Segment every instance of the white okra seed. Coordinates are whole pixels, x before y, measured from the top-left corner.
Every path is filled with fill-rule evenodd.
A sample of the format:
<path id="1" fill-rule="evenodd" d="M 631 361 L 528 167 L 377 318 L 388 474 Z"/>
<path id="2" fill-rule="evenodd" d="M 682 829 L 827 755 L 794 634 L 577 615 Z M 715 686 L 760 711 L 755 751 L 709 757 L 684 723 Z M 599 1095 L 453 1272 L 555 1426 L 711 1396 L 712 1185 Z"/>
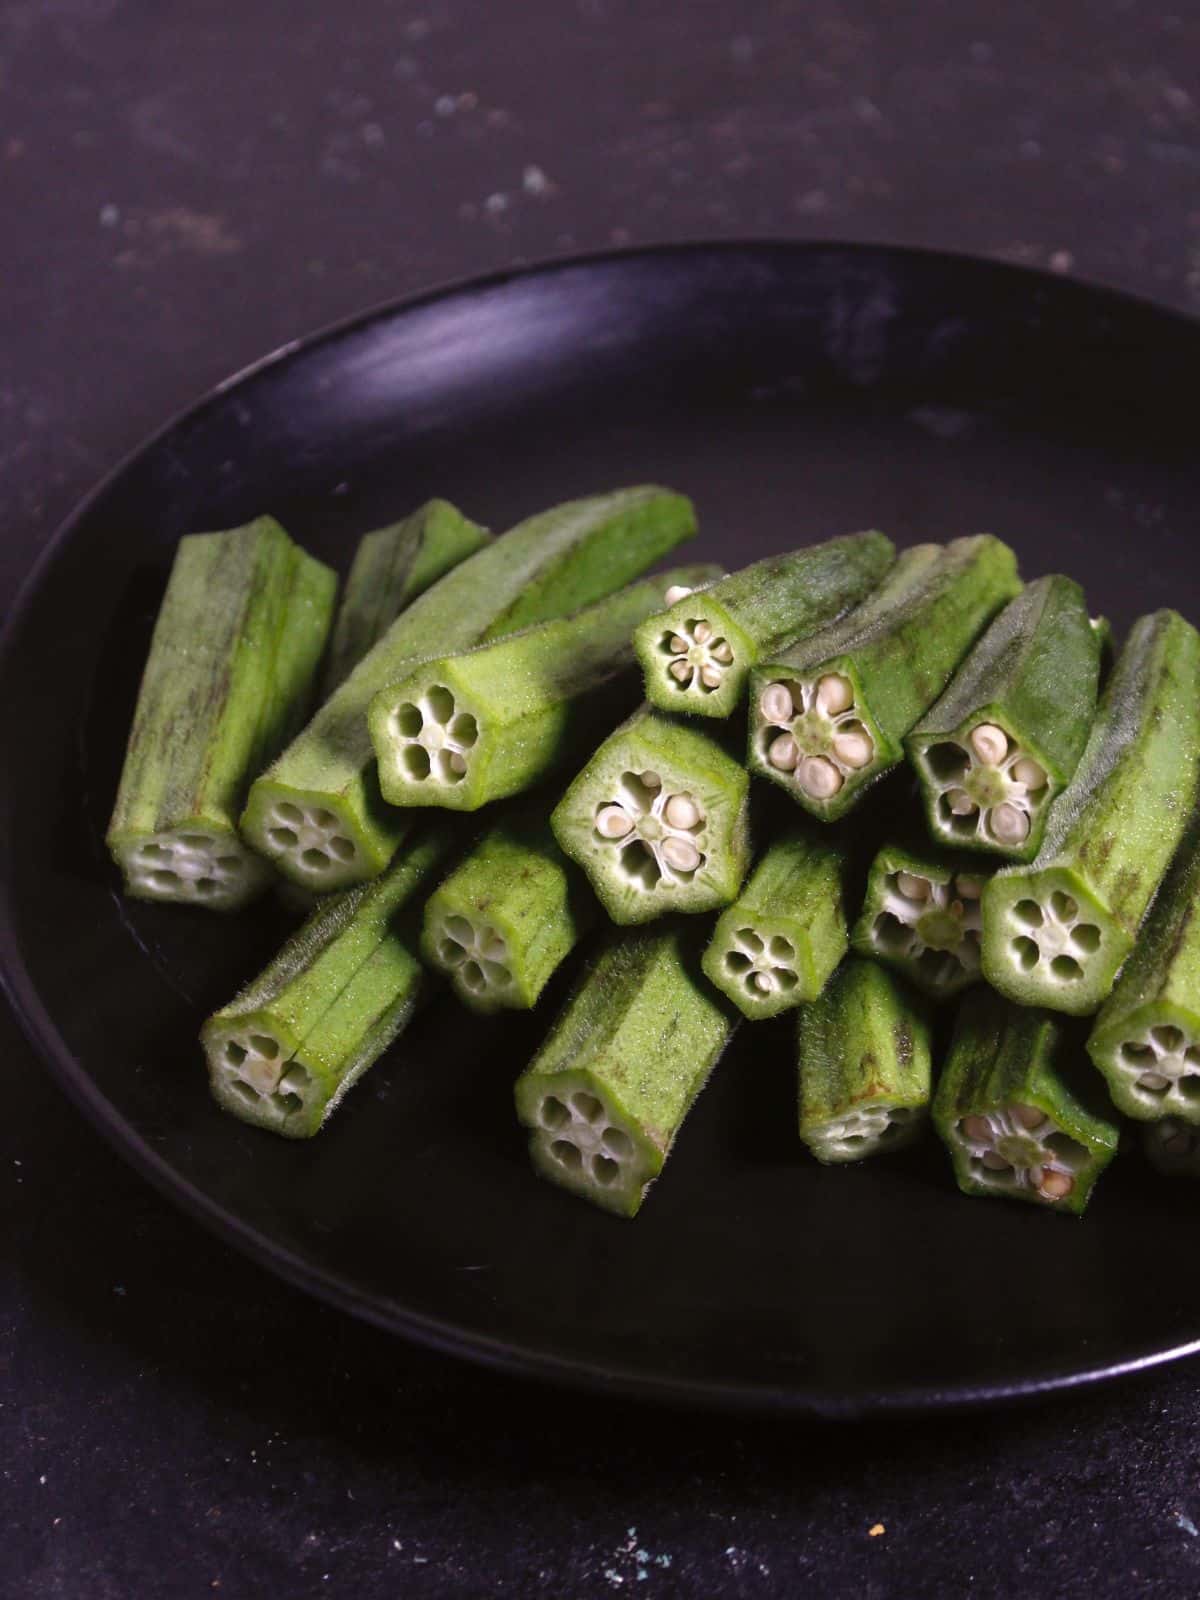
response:
<path id="1" fill-rule="evenodd" d="M 1007 737 L 1003 730 L 992 724 L 983 723 L 975 727 L 970 734 L 970 742 L 975 753 L 984 764 L 993 766 L 999 765 L 1008 753 L 1009 745 Z"/>
<path id="2" fill-rule="evenodd" d="M 956 886 L 958 894 L 964 899 L 971 900 L 977 900 L 981 898 L 983 885 L 979 879 L 966 875 L 959 875 L 956 879 Z"/>
<path id="3" fill-rule="evenodd" d="M 714 659 L 726 665 L 733 662 L 733 650 L 727 641 L 721 639 L 713 648 L 711 652 Z"/>
<path id="4" fill-rule="evenodd" d="M 661 787 L 662 781 L 661 777 L 655 770 L 646 770 L 641 773 L 641 781 L 644 787 L 651 789 L 657 789 Z"/>
<path id="5" fill-rule="evenodd" d="M 456 752 L 452 752 L 448 758 L 448 763 L 451 769 L 456 773 L 460 775 L 465 774 L 467 768 L 467 764 L 463 754 Z"/>
<path id="6" fill-rule="evenodd" d="M 947 802 L 952 814 L 959 816 L 970 816 L 975 814 L 978 808 L 965 790 L 954 788 L 947 792 Z"/>
<path id="7" fill-rule="evenodd" d="M 905 872 L 899 872 L 896 877 L 897 887 L 904 896 L 915 901 L 924 902 L 930 898 L 931 890 L 931 884 L 927 879 Z"/>
<path id="8" fill-rule="evenodd" d="M 1037 791 L 1044 787 L 1048 781 L 1046 772 L 1037 762 L 1028 757 L 1024 757 L 1014 763 L 1011 769 L 1011 776 L 1015 782 L 1021 783 L 1030 791 Z"/>
<path id="9" fill-rule="evenodd" d="M 690 663 L 685 659 L 677 659 L 672 661 L 668 669 L 670 675 L 683 685 L 690 683 L 693 675 L 693 669 Z"/>
<path id="10" fill-rule="evenodd" d="M 865 731 L 846 731 L 835 736 L 832 747 L 834 753 L 843 764 L 853 769 L 858 770 L 868 765 L 874 756 L 874 743 Z"/>
<path id="11" fill-rule="evenodd" d="M 827 674 L 818 681 L 816 696 L 816 704 L 821 711 L 830 716 L 837 715 L 849 709 L 854 703 L 853 689 L 849 679 L 839 674 Z"/>
<path id="12" fill-rule="evenodd" d="M 1170 1081 L 1168 1077 L 1156 1072 L 1144 1072 L 1137 1080 L 1137 1085 L 1149 1090 L 1160 1092 L 1168 1087 Z"/>
<path id="13" fill-rule="evenodd" d="M 768 974 L 762 972 L 758 972 L 754 974 L 753 983 L 753 987 L 761 994 L 769 994 L 773 987 L 772 980 Z"/>
<path id="14" fill-rule="evenodd" d="M 706 643 L 712 636 L 713 630 L 711 624 L 704 620 L 700 620 L 696 625 L 693 631 L 693 635 L 696 642 L 700 644 Z"/>
<path id="15" fill-rule="evenodd" d="M 983 1165 L 992 1171 L 1004 1171 L 1009 1169 L 1010 1165 L 997 1151 L 989 1150 L 982 1155 Z"/>
<path id="16" fill-rule="evenodd" d="M 1017 807 L 1005 801 L 992 810 L 990 817 L 990 829 L 994 836 L 1004 844 L 1019 844 L 1028 836 L 1030 829 L 1030 821 L 1027 815 Z"/>
<path id="17" fill-rule="evenodd" d="M 700 864 L 701 856 L 699 851 L 691 841 L 677 836 L 671 836 L 664 841 L 661 847 L 662 858 L 674 869 L 681 872 L 691 872 Z"/>
<path id="18" fill-rule="evenodd" d="M 720 667 L 711 663 L 706 663 L 700 670 L 700 680 L 706 687 L 714 689 L 719 686 L 722 681 L 722 674 Z"/>
<path id="19" fill-rule="evenodd" d="M 962 1130 L 967 1137 L 977 1142 L 983 1142 L 991 1137 L 991 1130 L 990 1125 L 984 1117 L 977 1115 L 968 1115 L 962 1121 Z"/>
<path id="20" fill-rule="evenodd" d="M 683 585 L 672 585 L 667 590 L 664 597 L 665 605 L 671 606 L 695 592 L 691 587 Z"/>
<path id="21" fill-rule="evenodd" d="M 784 724 L 791 720 L 795 712 L 795 706 L 790 691 L 783 683 L 775 683 L 768 686 L 761 695 L 759 705 L 760 711 L 765 720 L 774 724 Z"/>
<path id="22" fill-rule="evenodd" d="M 837 794 L 843 785 L 842 775 L 830 761 L 820 756 L 809 756 L 800 764 L 797 774 L 801 788 L 812 797 L 818 799 L 827 799 Z"/>
<path id="23" fill-rule="evenodd" d="M 673 653 L 681 655 L 686 653 L 689 647 L 687 640 L 682 636 L 677 634 L 670 637 L 669 644 L 669 648 Z"/>
<path id="24" fill-rule="evenodd" d="M 615 839 L 625 837 L 633 828 L 633 821 L 621 806 L 610 805 L 601 809 L 596 818 L 596 829 L 604 838 Z"/>
<path id="25" fill-rule="evenodd" d="M 701 815 L 700 810 L 689 794 L 676 794 L 669 799 L 664 809 L 664 817 L 669 825 L 682 829 L 690 829 L 700 821 Z"/>
<path id="26" fill-rule="evenodd" d="M 1021 1126 L 1028 1130 L 1038 1126 L 1045 1118 L 1045 1114 L 1037 1107 L 1021 1103 L 1023 1104 L 1013 1104 L 1010 1109 L 1013 1117 Z"/>
<path id="27" fill-rule="evenodd" d="M 794 770 L 799 759 L 799 749 L 795 740 L 790 734 L 783 734 L 774 740 L 769 747 L 768 756 L 771 765 L 782 772 Z"/>
<path id="28" fill-rule="evenodd" d="M 1053 1199 L 1063 1198 L 1070 1194 L 1074 1187 L 1074 1179 L 1066 1173 L 1055 1171 L 1044 1171 L 1039 1187 L 1041 1193 Z"/>

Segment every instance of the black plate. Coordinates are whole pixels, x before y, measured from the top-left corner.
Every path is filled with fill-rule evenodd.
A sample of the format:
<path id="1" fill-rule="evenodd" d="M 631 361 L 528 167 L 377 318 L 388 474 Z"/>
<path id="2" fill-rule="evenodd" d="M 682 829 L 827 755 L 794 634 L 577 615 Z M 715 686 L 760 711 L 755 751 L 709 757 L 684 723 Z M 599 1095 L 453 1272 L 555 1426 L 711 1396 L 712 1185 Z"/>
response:
<path id="1" fill-rule="evenodd" d="M 533 1179 L 511 1114 L 510 1085 L 546 1017 L 478 1026 L 444 1003 L 424 1016 L 315 1141 L 298 1147 L 239 1126 L 209 1104 L 195 1037 L 199 1021 L 268 955 L 283 926 L 269 909 L 241 921 L 121 902 L 101 844 L 148 634 L 176 539 L 269 510 L 316 553 L 344 565 L 358 534 L 438 492 L 498 528 L 558 498 L 652 477 L 695 495 L 706 531 L 696 552 L 734 565 L 830 533 L 879 524 L 903 542 L 989 528 L 1015 544 L 1028 576 L 1060 568 L 1086 579 L 1093 602 L 1123 628 L 1137 612 L 1169 603 L 1200 617 L 1194 518 L 1200 490 L 1193 390 L 1200 363 L 1200 325 L 1119 296 L 998 265 L 880 249 L 777 244 L 672 249 L 545 267 L 382 311 L 283 354 L 225 386 L 124 464 L 63 530 L 25 592 L 8 637 L 2 672 L 5 982 L 29 1033 L 84 1112 L 161 1189 L 273 1270 L 370 1320 L 442 1348 L 523 1372 L 691 1402 L 829 1414 L 989 1399 L 1106 1376 L 1197 1348 L 1200 1332 L 1194 1191 L 1151 1178 L 1135 1152 L 1116 1163 L 1083 1223 L 958 1196 L 936 1146 L 858 1170 L 824 1171 L 800 1155 L 792 1129 L 788 1027 L 746 1028 L 690 1120 L 664 1178 L 636 1224 L 617 1222 Z"/>

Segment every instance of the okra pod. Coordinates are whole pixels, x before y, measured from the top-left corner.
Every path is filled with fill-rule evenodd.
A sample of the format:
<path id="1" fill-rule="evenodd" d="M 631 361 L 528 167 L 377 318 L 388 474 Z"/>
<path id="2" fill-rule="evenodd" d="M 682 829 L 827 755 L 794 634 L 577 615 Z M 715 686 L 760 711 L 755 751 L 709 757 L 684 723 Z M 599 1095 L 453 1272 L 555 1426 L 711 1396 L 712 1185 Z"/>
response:
<path id="1" fill-rule="evenodd" d="M 1164 1176 L 1200 1178 L 1200 1127 L 1167 1114 L 1143 1127 L 1143 1149 L 1151 1165 Z"/>
<path id="2" fill-rule="evenodd" d="M 464 517 L 447 501 L 434 498 L 402 520 L 365 535 L 359 543 L 344 589 L 332 632 L 323 679 L 323 698 L 328 698 L 391 625 L 395 618 L 426 589 L 489 541 L 489 532 Z"/>
<path id="3" fill-rule="evenodd" d="M 240 907 L 266 886 L 272 873 L 240 840 L 236 822 L 252 779 L 287 741 L 305 717 L 332 615 L 336 585 L 334 573 L 296 546 L 273 518 L 263 517 L 229 532 L 185 536 L 180 542 L 152 638 L 107 839 L 130 896 L 231 910 Z"/>
<path id="4" fill-rule="evenodd" d="M 944 690 L 957 665 L 995 613 L 1020 589 L 1013 552 L 992 536 L 982 535 L 941 544 L 918 545 L 903 552 L 878 588 L 849 615 L 757 665 L 751 673 L 748 760 L 750 770 L 774 782 L 822 821 L 843 815 L 879 777 L 903 759 L 903 738 Z"/>
<path id="5" fill-rule="evenodd" d="M 1119 1132 L 1114 1122 L 1088 1104 L 1073 1079 L 1072 1043 L 1060 1019 L 1044 1011 L 1014 1007 L 987 989 L 963 1002 L 933 1104 L 934 1123 L 951 1156 L 959 1187 L 967 1194 L 1006 1195 L 1081 1214 L 1097 1178 L 1116 1152 Z"/>
<path id="6" fill-rule="evenodd" d="M 527 789 L 594 747 L 597 727 L 610 726 L 631 710 L 638 698 L 630 633 L 639 620 L 659 607 L 671 586 L 707 581 L 721 569 L 693 565 L 640 581 L 569 617 L 556 619 L 471 651 L 424 663 L 416 673 L 373 697 L 368 718 L 384 798 L 394 806 L 435 806 L 468 811 Z"/>
<path id="7" fill-rule="evenodd" d="M 1030 865 L 1003 869 L 989 882 L 983 897 L 983 971 L 994 987 L 1018 1002 L 1081 1015 L 1092 1013 L 1109 994 L 1115 975 L 1133 945 L 1141 921 L 1179 843 L 1195 801 L 1200 761 L 1200 635 L 1174 611 L 1160 611 L 1137 622 L 1116 664 L 1073 779 L 1051 807 L 1041 848 Z"/>
<path id="8" fill-rule="evenodd" d="M 551 823 L 560 848 L 583 868 L 611 920 L 628 926 L 671 912 L 702 912 L 729 904 L 737 894 L 748 864 L 748 775 L 714 739 L 642 706 L 599 747 L 552 812 Z"/>
<path id="9" fill-rule="evenodd" d="M 735 1015 L 703 981 L 696 966 L 696 936 L 676 925 L 613 936 L 585 972 L 533 1061 L 515 1084 L 515 1102 L 520 1121 L 531 1130 L 530 1147 L 534 1168 L 544 1177 L 618 1215 L 634 1217 L 663 1166 L 681 1126 L 736 1027 Z"/>
<path id="10" fill-rule="evenodd" d="M 201 1033 L 213 1094 L 220 1106 L 244 1121 L 290 1138 L 316 1134 L 345 1094 L 403 1030 L 424 990 L 425 975 L 416 953 L 418 924 L 411 903 L 433 882 L 449 857 L 454 835 L 444 823 L 414 839 L 398 861 L 375 881 L 327 898 L 255 981 L 205 1023 Z"/>
<path id="11" fill-rule="evenodd" d="M 660 710 L 726 718 L 742 702 L 749 671 L 764 652 L 771 653 L 827 624 L 861 601 L 885 574 L 896 556 L 892 542 L 879 532 L 869 532 L 836 539 L 763 560 L 717 581 L 698 594 L 685 590 L 667 609 L 645 620 L 635 633 L 635 647 L 644 670 L 646 698 Z"/>
<path id="12" fill-rule="evenodd" d="M 938 1001 L 950 998 L 980 979 L 981 896 L 986 878 L 974 861 L 924 847 L 915 850 L 893 842 L 880 849 L 870 868 L 863 908 L 850 938 L 855 951 L 894 967 L 924 993 Z"/>
<path id="13" fill-rule="evenodd" d="M 847 842 L 831 830 L 793 831 L 771 843 L 756 864 L 733 905 L 721 913 L 702 960 L 703 973 L 751 1020 L 763 1019 L 817 998 L 847 951 L 846 885 L 848 862 Z"/>
<path id="14" fill-rule="evenodd" d="M 1089 1055 L 1107 1081 L 1112 1100 L 1120 1110 L 1140 1121 L 1172 1116 L 1183 1122 L 1200 1125 L 1200 813 L 1196 813 L 1113 990 L 1100 1013 L 1088 1043 Z"/>
<path id="15" fill-rule="evenodd" d="M 1051 802 L 1065 788 L 1079 763 L 1096 709 L 1103 635 L 1090 621 L 1082 589 L 1070 578 L 1052 575 L 1030 584 L 1001 612 L 959 668 L 942 696 L 905 739 L 905 747 L 920 779 L 931 835 L 946 845 L 989 852 L 1024 861 L 1031 859 L 1041 843 Z"/>
<path id="16" fill-rule="evenodd" d="M 431 895 L 425 909 L 421 950 L 428 964 L 446 973 L 460 999 L 476 1011 L 532 1008 L 550 977 L 596 920 L 598 909 L 581 875 L 560 853 L 546 821 L 537 818 L 506 821 L 486 833 Z"/>
<path id="17" fill-rule="evenodd" d="M 625 585 L 695 529 L 691 502 L 666 490 L 643 486 L 566 504 L 528 519 L 457 566 L 405 609 L 295 740 L 253 785 L 241 826 L 248 841 L 299 883 L 328 890 L 375 876 L 386 867 L 409 824 L 406 814 L 387 806 L 381 795 L 366 709 L 377 692 L 410 675 L 423 659 L 490 640 L 580 608 Z"/>
<path id="18" fill-rule="evenodd" d="M 819 998 L 799 1011 L 797 1023 L 798 1104 L 800 1137 L 818 1160 L 827 1164 L 855 1161 L 902 1147 L 918 1136 L 928 1119 L 931 1084 L 930 1027 L 923 1007 L 894 976 L 874 962 L 853 955 L 844 962 Z"/>

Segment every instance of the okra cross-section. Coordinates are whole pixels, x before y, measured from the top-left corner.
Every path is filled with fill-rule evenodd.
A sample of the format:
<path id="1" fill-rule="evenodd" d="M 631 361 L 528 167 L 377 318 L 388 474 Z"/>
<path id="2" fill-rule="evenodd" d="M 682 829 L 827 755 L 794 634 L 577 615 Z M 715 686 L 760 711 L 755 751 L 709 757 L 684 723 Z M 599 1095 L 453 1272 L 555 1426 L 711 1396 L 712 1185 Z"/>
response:
<path id="1" fill-rule="evenodd" d="M 459 998 L 476 1011 L 532 1008 L 550 977 L 596 920 L 597 908 L 580 873 L 561 854 L 545 821 L 535 818 L 506 821 L 486 833 L 428 899 L 424 915 L 422 953 L 429 964 L 447 974 Z"/>
<path id="2" fill-rule="evenodd" d="M 894 546 L 882 533 L 870 532 L 845 537 L 763 560 L 695 592 L 684 583 L 669 599 L 668 608 L 645 621 L 635 632 L 635 647 L 644 670 L 646 698 L 661 710 L 724 718 L 742 703 L 749 671 L 764 651 L 773 651 L 830 622 L 863 599 L 882 578 L 894 559 Z"/>
<path id="3" fill-rule="evenodd" d="M 930 1028 L 923 1006 L 894 976 L 872 961 L 852 955 L 837 971 L 821 997 L 800 1009 L 797 1022 L 799 1136 L 819 1161 L 830 1164 L 854 1161 L 903 1147 L 919 1135 L 928 1120 L 931 1080 Z"/>
<path id="4" fill-rule="evenodd" d="M 525 521 L 456 566 L 405 609 L 283 753 L 253 785 L 241 826 L 246 839 L 293 880 L 323 892 L 369 879 L 383 870 L 410 824 L 410 816 L 385 804 L 366 716 L 374 695 L 415 671 L 422 661 L 486 642 L 585 607 L 637 577 L 695 529 L 694 512 L 686 498 L 655 487 L 638 487 L 560 505 Z"/>
<path id="5" fill-rule="evenodd" d="M 704 974 L 751 1020 L 763 1019 L 816 998 L 847 951 L 845 895 L 848 860 L 847 842 L 831 830 L 822 830 L 828 837 L 797 831 L 773 841 L 759 859 L 733 905 L 721 914 L 702 960 Z"/>
<path id="6" fill-rule="evenodd" d="M 595 744 L 597 733 L 626 715 L 638 699 L 630 634 L 637 622 L 662 604 L 664 594 L 679 583 L 706 581 L 720 570 L 710 566 L 689 566 L 640 581 L 567 618 L 556 619 L 473 651 L 425 663 L 415 675 L 375 696 L 369 710 L 369 726 L 378 761 L 381 788 L 386 801 L 397 806 L 434 806 L 468 811 L 527 789 L 560 767 L 582 757 Z"/>
<path id="7" fill-rule="evenodd" d="M 1040 1010 L 1017 1007 L 986 990 L 962 1003 L 953 1038 L 934 1101 L 934 1122 L 952 1158 L 959 1187 L 968 1194 L 1009 1196 L 1076 1213 L 1082 1213 L 1094 1183 L 1117 1150 L 1118 1132 L 1115 1123 L 1087 1104 L 1074 1080 L 1079 1062 L 1062 1020 Z"/>
<path id="8" fill-rule="evenodd" d="M 1103 639 L 1089 618 L 1082 589 L 1072 579 L 1052 575 L 1030 584 L 992 623 L 954 675 L 944 694 L 905 739 L 905 747 L 920 778 L 930 830 L 944 844 L 1029 860 L 1041 843 L 1051 802 L 1070 781 L 1085 746 L 1096 706 Z"/>
<path id="9" fill-rule="evenodd" d="M 973 862 L 926 849 L 915 851 L 894 843 L 880 850 L 871 866 L 863 909 L 851 935 L 854 950 L 892 966 L 933 999 L 948 999 L 981 978 L 981 896 L 986 878 Z"/>
<path id="10" fill-rule="evenodd" d="M 849 615 L 762 662 L 751 673 L 748 755 L 749 770 L 776 783 L 819 819 L 832 821 L 856 803 L 866 788 L 903 759 L 902 738 L 941 693 L 961 659 L 990 619 L 1019 590 L 1015 559 L 1007 546 L 986 534 L 941 545 L 921 544 L 903 552 L 878 588 Z"/>
<path id="11" fill-rule="evenodd" d="M 1110 992 L 1116 973 L 1132 947 L 1144 915 L 1178 845 L 1195 802 L 1200 763 L 1200 635 L 1175 612 L 1163 611 L 1139 619 L 1118 659 L 1072 782 L 1052 805 L 1040 851 L 1029 865 L 1004 868 L 989 882 L 983 897 L 983 970 L 991 985 L 1017 1002 L 1082 1015 L 1094 1012 Z"/>
<path id="12" fill-rule="evenodd" d="M 695 935 L 677 924 L 612 936 L 586 970 L 538 1053 L 514 1086 L 517 1114 L 529 1131 L 534 1169 L 551 1181 L 618 1215 L 633 1217 L 663 1167 L 682 1124 L 733 1033 L 736 1016 L 700 978 Z"/>
<path id="13" fill-rule="evenodd" d="M 252 779 L 279 750 L 305 716 L 332 615 L 336 583 L 335 574 L 297 547 L 274 519 L 262 517 L 238 530 L 183 537 L 178 547 L 146 663 L 107 840 L 131 896 L 232 911 L 264 889 L 272 874 L 239 838 L 236 822 Z"/>
<path id="14" fill-rule="evenodd" d="M 290 1138 L 316 1134 L 345 1094 L 402 1031 L 424 991 L 425 975 L 416 953 L 417 925 L 411 907 L 448 860 L 454 837 L 443 824 L 413 840 L 383 877 L 326 899 L 257 979 L 205 1023 L 201 1033 L 213 1095 L 222 1108 L 248 1123 Z"/>
<path id="15" fill-rule="evenodd" d="M 1098 1017 L 1087 1047 L 1093 1061 L 1106 1079 L 1114 1103 L 1125 1113 L 1141 1121 L 1170 1116 L 1185 1123 L 1200 1125 L 1200 816 L 1197 812 L 1113 990 Z"/>
<path id="16" fill-rule="evenodd" d="M 748 865 L 748 778 L 745 770 L 708 736 L 642 706 L 602 744 L 565 793 L 550 818 L 560 848 L 583 868 L 611 920 L 621 924 L 640 923 L 672 911 L 700 912 L 726 905 L 735 897 Z"/>

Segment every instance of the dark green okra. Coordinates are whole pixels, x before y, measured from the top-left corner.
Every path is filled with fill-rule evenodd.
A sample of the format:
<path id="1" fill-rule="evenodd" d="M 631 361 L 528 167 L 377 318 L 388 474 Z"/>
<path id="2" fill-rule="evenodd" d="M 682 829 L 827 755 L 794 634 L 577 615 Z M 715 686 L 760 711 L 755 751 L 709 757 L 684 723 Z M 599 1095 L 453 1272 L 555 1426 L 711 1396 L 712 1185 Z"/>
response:
<path id="1" fill-rule="evenodd" d="M 559 852 L 547 822 L 533 818 L 509 820 L 487 832 L 431 895 L 424 912 L 422 952 L 428 964 L 446 973 L 460 998 L 474 1010 L 532 1009 L 550 977 L 596 920 L 599 911 L 580 874 Z"/>
<path id="2" fill-rule="evenodd" d="M 1196 815 L 1112 991 L 1100 1012 L 1087 1046 L 1093 1061 L 1106 1079 L 1114 1104 L 1129 1116 L 1145 1121 L 1170 1115 L 1183 1123 L 1200 1124 L 1200 815 Z"/>
<path id="3" fill-rule="evenodd" d="M 644 670 L 646 698 L 661 710 L 724 718 L 741 705 L 750 668 L 762 657 L 827 624 L 861 601 L 886 574 L 896 555 L 891 541 L 878 532 L 847 536 L 764 560 L 714 582 L 701 593 L 682 592 L 667 609 L 645 621 L 635 632 L 635 647 Z"/>
<path id="4" fill-rule="evenodd" d="M 411 904 L 436 878 L 452 850 L 454 833 L 443 823 L 418 836 L 381 878 L 325 899 L 260 976 L 206 1022 L 201 1033 L 213 1094 L 220 1105 L 239 1119 L 287 1137 L 309 1137 L 317 1132 L 352 1086 L 402 1031 L 423 993 L 427 979 L 416 953 L 418 924 Z"/>
<path id="5" fill-rule="evenodd" d="M 903 758 L 902 738 L 943 691 L 960 660 L 995 613 L 1020 590 L 1015 559 L 1009 547 L 987 535 L 955 540 L 945 546 L 924 543 L 903 552 L 879 587 L 850 615 L 761 663 L 751 673 L 748 755 L 749 770 L 773 781 L 822 821 L 839 817 L 860 799 L 865 789 Z"/>
<path id="6" fill-rule="evenodd" d="M 759 859 L 733 905 L 720 915 L 701 963 L 706 976 L 751 1020 L 763 1019 L 817 998 L 847 951 L 846 883 L 848 872 L 848 842 L 832 830 L 795 831 L 773 841 Z"/>
<path id="7" fill-rule="evenodd" d="M 618 1215 L 634 1217 L 664 1164 L 684 1120 L 736 1028 L 736 1014 L 704 983 L 697 968 L 697 939 L 693 930 L 674 924 L 612 936 L 586 970 L 539 1051 L 514 1088 L 519 1120 L 531 1130 L 530 1147 L 534 1167 L 542 1176 Z"/>
<path id="8" fill-rule="evenodd" d="M 326 659 L 322 698 L 328 698 L 413 600 L 490 540 L 488 531 L 465 518 L 447 501 L 434 498 L 400 521 L 367 534 L 360 540 L 340 601 Z"/>
<path id="9" fill-rule="evenodd" d="M 435 806 L 468 811 L 528 789 L 558 769 L 582 758 L 595 745 L 597 732 L 626 716 L 638 700 L 630 633 L 638 621 L 661 605 L 664 595 L 673 585 L 705 582 L 721 570 L 707 565 L 678 568 L 630 586 L 567 618 L 556 619 L 476 650 L 425 662 L 416 673 L 373 697 L 368 718 L 384 799 L 396 806 Z"/>
<path id="10" fill-rule="evenodd" d="M 1174 611 L 1160 611 L 1137 622 L 1114 668 L 1073 780 L 1052 805 L 1040 851 L 1029 865 L 1004 869 L 989 882 L 983 897 L 983 971 L 993 986 L 1016 1001 L 1082 1015 L 1095 1011 L 1108 994 L 1183 833 L 1195 801 L 1200 761 L 1200 635 Z"/>
<path id="11" fill-rule="evenodd" d="M 1143 1129 L 1143 1149 L 1151 1165 L 1164 1176 L 1200 1178 L 1200 1127 L 1173 1116 L 1167 1115 L 1145 1125 Z"/>
<path id="12" fill-rule="evenodd" d="M 231 910 L 243 905 L 270 882 L 270 869 L 244 846 L 236 822 L 252 779 L 287 741 L 305 717 L 332 615 L 336 586 L 334 574 L 295 545 L 276 521 L 262 516 L 239 530 L 183 537 L 178 547 L 145 667 L 107 841 L 132 896 Z"/>
<path id="13" fill-rule="evenodd" d="M 930 1028 L 924 1007 L 893 975 L 874 962 L 853 955 L 843 963 L 817 1001 L 801 1008 L 797 1020 L 798 1108 L 800 1137 L 819 1161 L 829 1164 L 849 1162 L 900 1148 L 918 1136 L 928 1119 L 931 1084 Z"/>
<path id="14" fill-rule="evenodd" d="M 1069 783 L 1085 746 L 1095 712 L 1103 638 L 1089 617 L 1082 588 L 1070 578 L 1050 575 L 1028 585 L 994 621 L 958 669 L 943 695 L 907 736 L 904 745 L 919 776 L 931 832 L 941 843 L 1029 861 L 1041 843 L 1051 802 Z"/>
<path id="15" fill-rule="evenodd" d="M 1093 1184 L 1118 1149 L 1117 1124 L 1087 1104 L 1074 1080 L 1075 1049 L 1061 1019 L 1043 1011 L 1016 1007 L 986 989 L 962 1002 L 947 1060 L 934 1098 L 934 1122 L 950 1153 L 960 1189 L 969 1194 L 1011 1196 L 1079 1214 L 1085 1209 Z"/>
<path id="16" fill-rule="evenodd" d="M 850 938 L 855 951 L 894 967 L 923 992 L 938 1001 L 950 998 L 981 978 L 980 942 L 981 918 L 980 899 L 987 876 L 973 860 L 924 846 L 915 850 L 899 844 L 888 844 L 878 852 L 870 869 L 863 908 Z"/>
<path id="17" fill-rule="evenodd" d="M 702 912 L 729 904 L 735 898 L 749 864 L 748 775 L 714 739 L 642 706 L 603 743 L 564 794 L 550 819 L 559 847 L 583 868 L 610 918 L 621 925 L 640 923 L 671 912 Z"/>
<path id="18" fill-rule="evenodd" d="M 465 560 L 407 607 L 294 741 L 252 787 L 241 829 L 250 843 L 296 881 L 324 891 L 371 878 L 383 870 L 411 822 L 409 817 L 383 801 L 367 721 L 367 708 L 378 691 L 411 674 L 423 659 L 491 640 L 581 608 L 619 588 L 652 565 L 696 527 L 692 506 L 684 497 L 656 487 L 638 487 L 565 504 L 532 517 Z"/>

